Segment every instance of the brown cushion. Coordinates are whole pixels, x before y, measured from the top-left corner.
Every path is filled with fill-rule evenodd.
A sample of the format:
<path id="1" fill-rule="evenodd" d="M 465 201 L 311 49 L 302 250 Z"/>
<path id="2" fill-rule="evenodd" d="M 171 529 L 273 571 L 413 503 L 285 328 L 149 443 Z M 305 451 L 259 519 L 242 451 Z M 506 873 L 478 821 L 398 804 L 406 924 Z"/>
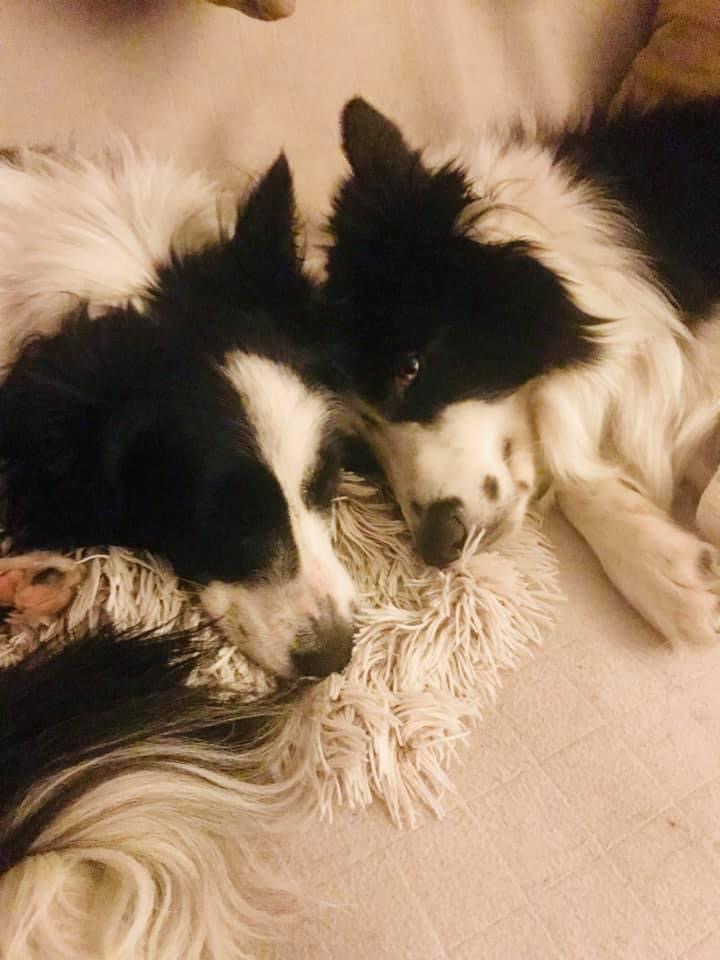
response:
<path id="1" fill-rule="evenodd" d="M 638 53 L 613 102 L 614 107 L 630 102 L 651 106 L 663 99 L 690 99 L 705 95 L 720 95 L 720 2 L 716 0 L 660 0 L 652 34 L 646 46 Z"/>

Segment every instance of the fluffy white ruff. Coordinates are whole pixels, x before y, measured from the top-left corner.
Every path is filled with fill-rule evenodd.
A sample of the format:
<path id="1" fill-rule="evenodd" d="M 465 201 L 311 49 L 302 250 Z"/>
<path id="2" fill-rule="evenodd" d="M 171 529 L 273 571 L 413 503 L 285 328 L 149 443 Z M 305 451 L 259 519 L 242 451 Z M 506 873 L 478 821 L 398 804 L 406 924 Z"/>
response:
<path id="1" fill-rule="evenodd" d="M 103 155 L 95 160 L 82 157 L 72 148 L 63 153 L 19 150 L 16 163 L 0 163 L 0 312 L 4 324 L 0 341 L 0 371 L 4 371 L 27 336 L 54 332 L 68 311 L 85 301 L 93 315 L 130 303 L 141 309 L 143 301 L 156 282 L 157 268 L 175 256 L 202 249 L 230 232 L 229 197 L 201 172 L 184 173 L 171 161 L 162 161 L 139 150 L 118 134 Z"/>
<path id="2" fill-rule="evenodd" d="M 625 211 L 597 186 L 577 180 L 571 169 L 555 161 L 553 150 L 529 139 L 537 124 L 527 120 L 528 141 L 508 144 L 507 136 L 488 132 L 474 142 L 425 151 L 424 158 L 433 168 L 459 158 L 482 200 L 467 209 L 468 218 L 481 214 L 471 231 L 481 242 L 500 243 L 521 240 L 532 244 L 534 256 L 565 279 L 577 306 L 604 322 L 586 333 L 600 345 L 603 358 L 586 366 L 556 371 L 531 385 L 531 404 L 544 462 L 554 480 L 563 486 L 622 478 L 638 487 L 651 501 L 668 510 L 676 487 L 701 443 L 713 430 L 720 412 L 719 389 L 720 325 L 713 320 L 694 337 L 683 324 L 674 303 L 657 282 L 639 249 L 640 237 Z"/>
<path id="3" fill-rule="evenodd" d="M 421 804 L 442 814 L 442 794 L 450 784 L 446 771 L 459 743 L 497 694 L 503 668 L 513 668 L 553 625 L 560 599 L 554 558 L 535 521 L 530 521 L 510 544 L 497 551 L 474 554 L 468 549 L 457 564 L 445 571 L 429 568 L 417 559 L 410 536 L 394 505 L 371 484 L 348 475 L 334 510 L 336 548 L 362 593 L 355 652 L 349 668 L 312 688 L 292 712 L 266 758 L 277 772 L 278 783 L 299 784 L 326 817 L 342 802 L 363 807 L 379 796 L 398 824 L 413 823 Z M 114 549 L 108 554 L 86 554 L 82 562 L 89 568 L 81 590 L 65 617 L 38 631 L 27 630 L 7 639 L 3 653 L 5 664 L 24 655 L 33 645 L 106 616 L 119 624 L 194 626 L 203 612 L 180 591 L 172 574 L 158 562 Z M 274 680 L 210 630 L 208 658 L 196 674 L 195 682 L 219 682 L 233 686 L 245 700 L 272 691 Z"/>

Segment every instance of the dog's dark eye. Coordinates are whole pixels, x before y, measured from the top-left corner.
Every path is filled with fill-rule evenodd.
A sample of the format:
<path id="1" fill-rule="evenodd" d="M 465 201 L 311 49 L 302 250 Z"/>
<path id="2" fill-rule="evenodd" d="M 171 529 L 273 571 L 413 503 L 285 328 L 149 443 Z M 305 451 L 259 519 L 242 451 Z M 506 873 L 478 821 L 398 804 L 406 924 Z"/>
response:
<path id="1" fill-rule="evenodd" d="M 420 375 L 422 367 L 421 359 L 419 354 L 412 352 L 400 357 L 396 363 L 394 372 L 396 383 L 403 389 L 409 386 Z"/>

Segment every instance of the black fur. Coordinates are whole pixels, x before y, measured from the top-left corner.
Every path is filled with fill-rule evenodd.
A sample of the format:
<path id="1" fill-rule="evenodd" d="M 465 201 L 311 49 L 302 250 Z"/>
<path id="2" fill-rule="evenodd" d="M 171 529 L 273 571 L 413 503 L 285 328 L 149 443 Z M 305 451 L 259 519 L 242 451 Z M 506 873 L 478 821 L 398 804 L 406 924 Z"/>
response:
<path id="1" fill-rule="evenodd" d="M 301 688 L 297 686 L 274 700 L 243 706 L 234 699 L 223 698 L 215 688 L 184 686 L 203 651 L 195 630 L 165 631 L 155 630 L 122 632 L 106 625 L 73 641 L 60 650 L 49 653 L 42 648 L 16 666 L 0 672 L 0 874 L 22 859 L 36 838 L 73 800 L 97 784 L 126 771 L 152 768 L 161 771 L 166 758 L 161 748 L 202 741 L 227 746 L 227 770 L 237 769 L 232 750 L 260 741 L 271 732 L 273 721 Z M 41 805 L 30 815 L 16 820 L 13 813 L 27 792 L 41 781 L 93 758 L 105 756 L 106 762 L 86 769 L 78 768 L 45 796 Z M 152 758 L 122 754 L 114 755 L 112 751 L 140 743 L 156 745 Z M 222 770 L 222 763 L 214 759 L 214 767 Z"/>
<path id="2" fill-rule="evenodd" d="M 303 495 L 304 501 L 308 507 L 323 510 L 329 510 L 333 499 L 337 491 L 339 474 L 345 448 L 345 438 L 334 432 L 329 432 L 322 443 L 315 467 L 305 479 L 303 486 Z"/>
<path id="3" fill-rule="evenodd" d="M 333 242 L 328 254 L 327 300 L 345 350 L 342 363 L 350 372 L 353 387 L 387 416 L 399 420 L 430 420 L 450 402 L 473 397 L 492 397 L 511 390 L 547 370 L 592 361 L 594 350 L 582 330 L 597 321 L 581 312 L 570 297 L 561 278 L 540 263 L 527 243 L 481 244 L 468 237 L 465 212 L 475 198 L 464 171 L 454 165 L 430 171 L 392 123 L 359 98 L 348 103 L 342 117 L 343 146 L 353 171 L 337 192 L 329 227 Z M 423 372 L 406 390 L 399 387 L 395 370 L 408 353 L 420 355 Z"/>
<path id="4" fill-rule="evenodd" d="M 316 347 L 316 291 L 303 272 L 295 248 L 293 190 L 286 160 L 281 156 L 257 186 L 240 215 L 233 239 L 218 247 L 187 257 L 161 270 L 158 288 L 144 316 L 131 309 L 117 310 L 92 321 L 82 307 L 66 318 L 59 333 L 27 344 L 0 389 L 0 453 L 6 478 L 7 528 L 17 550 L 40 548 L 63 550 L 85 546 L 114 544 L 163 554 L 183 578 L 203 584 L 211 580 L 245 581 L 262 575 L 278 554 L 292 558 L 295 551 L 286 502 L 275 478 L 259 457 L 241 399 L 217 368 L 228 350 L 242 349 L 284 362 L 313 384 L 326 380 Z"/>
<path id="5" fill-rule="evenodd" d="M 563 138 L 557 148 L 558 157 L 574 166 L 578 177 L 602 186 L 625 207 L 639 231 L 638 239 L 661 281 L 675 300 L 688 321 L 702 319 L 720 298 L 720 107 L 719 98 L 683 103 L 668 103 L 645 113 L 627 109 L 609 121 L 601 115 L 595 117 L 585 132 L 570 134 Z"/>

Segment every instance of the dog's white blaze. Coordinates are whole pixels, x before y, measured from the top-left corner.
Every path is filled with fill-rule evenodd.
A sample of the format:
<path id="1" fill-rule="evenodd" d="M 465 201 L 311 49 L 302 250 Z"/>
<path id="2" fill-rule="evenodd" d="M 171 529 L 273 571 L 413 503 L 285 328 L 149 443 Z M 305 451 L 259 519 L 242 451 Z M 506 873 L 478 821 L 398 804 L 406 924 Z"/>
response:
<path id="1" fill-rule="evenodd" d="M 225 358 L 224 373 L 242 398 L 244 407 L 255 432 L 256 441 L 263 460 L 272 469 L 292 509 L 298 511 L 302 504 L 302 484 L 308 472 L 315 464 L 318 448 L 331 413 L 327 399 L 319 392 L 313 391 L 288 367 L 262 356 L 241 351 L 233 351 Z"/>
<path id="2" fill-rule="evenodd" d="M 290 653 L 296 635 L 330 603 L 341 618 L 350 621 L 354 597 L 354 589 L 351 579 L 335 555 L 326 518 L 304 504 L 303 484 L 316 465 L 324 431 L 332 415 L 331 404 L 322 392 L 310 389 L 289 367 L 264 357 L 234 350 L 225 359 L 223 371 L 241 397 L 257 443 L 258 453 L 276 477 L 287 502 L 292 532 L 299 558 L 299 573 L 287 583 L 261 583 L 248 586 L 214 583 L 204 592 L 203 600 L 210 613 L 235 621 L 239 630 L 258 639 L 257 646 L 247 652 L 278 673 L 290 672 Z"/>

